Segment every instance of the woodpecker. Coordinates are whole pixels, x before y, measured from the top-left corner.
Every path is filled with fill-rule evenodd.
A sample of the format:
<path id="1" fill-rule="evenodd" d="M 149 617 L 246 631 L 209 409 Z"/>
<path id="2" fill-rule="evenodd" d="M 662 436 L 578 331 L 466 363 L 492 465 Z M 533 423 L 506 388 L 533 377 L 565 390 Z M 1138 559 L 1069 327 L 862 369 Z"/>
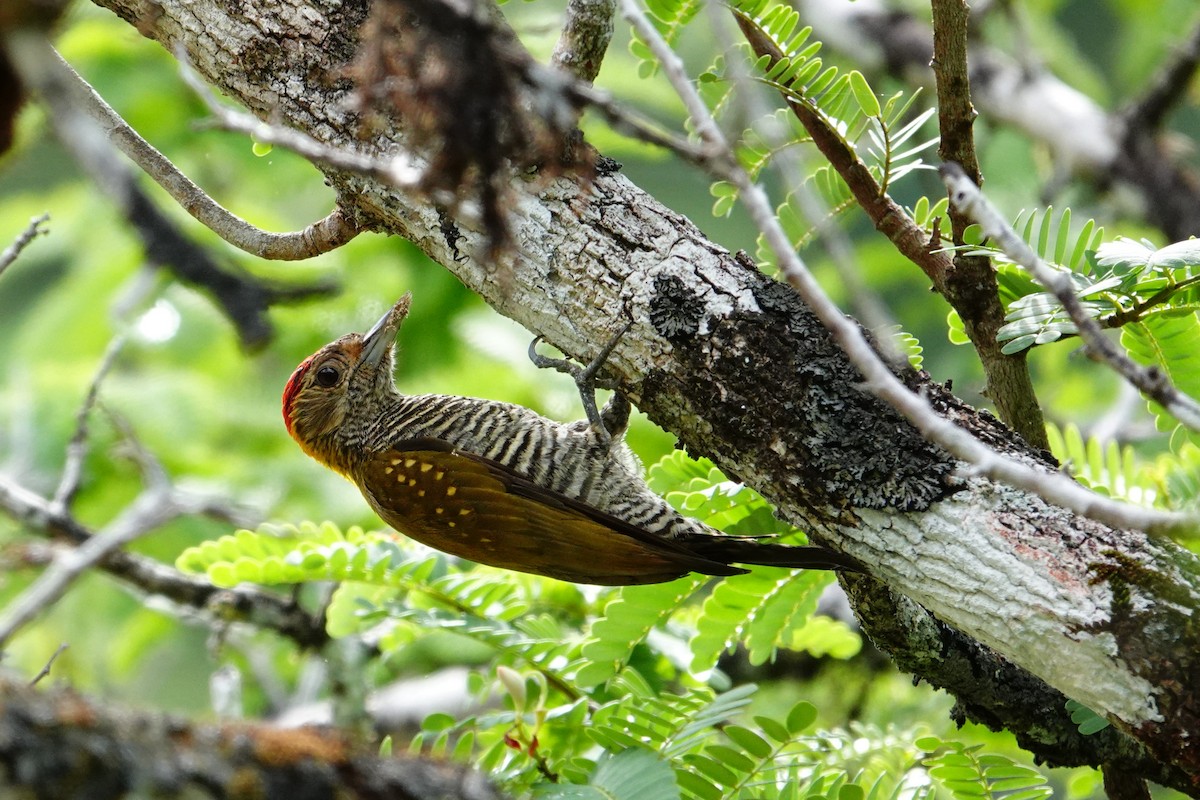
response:
<path id="1" fill-rule="evenodd" d="M 283 416 L 288 432 L 308 455 L 354 482 L 375 512 L 394 529 L 435 549 L 479 563 L 585 584 L 624 585 L 664 582 L 694 572 L 722 577 L 747 572 L 733 563 L 860 571 L 853 558 L 821 548 L 792 546 L 724 534 L 679 513 L 646 486 L 639 462 L 622 439 L 630 404 L 618 393 L 603 409 L 600 426 L 583 421 L 563 425 L 518 405 L 460 396 L 401 394 L 393 382 L 393 344 L 412 303 L 407 293 L 366 334 L 350 333 L 324 346 L 297 367 L 283 391 Z"/>

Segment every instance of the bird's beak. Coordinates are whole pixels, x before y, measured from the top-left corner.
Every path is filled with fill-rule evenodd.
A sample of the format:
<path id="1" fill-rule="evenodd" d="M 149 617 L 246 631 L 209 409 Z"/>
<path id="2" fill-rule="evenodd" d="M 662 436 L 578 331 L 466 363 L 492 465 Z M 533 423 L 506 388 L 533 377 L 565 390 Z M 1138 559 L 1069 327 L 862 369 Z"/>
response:
<path id="1" fill-rule="evenodd" d="M 364 336 L 360 364 L 379 365 L 390 350 L 395 340 L 399 327 L 408 314 L 411 303 L 411 292 L 404 294 L 396 303 Z"/>

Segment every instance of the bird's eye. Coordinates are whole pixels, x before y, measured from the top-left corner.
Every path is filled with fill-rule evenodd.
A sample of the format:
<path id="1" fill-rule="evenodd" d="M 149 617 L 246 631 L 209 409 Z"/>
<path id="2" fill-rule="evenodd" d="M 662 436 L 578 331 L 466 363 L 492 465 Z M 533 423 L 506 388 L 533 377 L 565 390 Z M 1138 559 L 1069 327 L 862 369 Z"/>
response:
<path id="1" fill-rule="evenodd" d="M 320 387 L 329 388 L 334 386 L 340 381 L 340 374 L 339 370 L 331 366 L 324 366 L 317 370 L 315 377 L 316 382 Z"/>

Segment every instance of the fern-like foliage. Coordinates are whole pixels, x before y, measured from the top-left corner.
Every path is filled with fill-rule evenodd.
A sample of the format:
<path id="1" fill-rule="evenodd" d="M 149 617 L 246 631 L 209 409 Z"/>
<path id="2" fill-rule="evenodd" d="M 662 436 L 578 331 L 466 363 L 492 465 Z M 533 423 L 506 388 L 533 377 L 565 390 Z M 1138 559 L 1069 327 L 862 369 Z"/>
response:
<path id="1" fill-rule="evenodd" d="M 1157 493 L 1153 478 L 1138 461 L 1131 445 L 1120 446 L 1116 441 L 1102 441 L 1095 438 L 1085 439 L 1076 425 L 1070 424 L 1061 428 L 1052 423 L 1047 423 L 1047 433 L 1051 452 L 1076 479 L 1098 493 L 1140 504 L 1153 504 Z"/>
<path id="2" fill-rule="evenodd" d="M 1070 715 L 1072 722 L 1076 724 L 1080 733 L 1085 736 L 1094 734 L 1109 727 L 1111 723 L 1091 709 L 1073 700 L 1067 700 L 1064 707 Z"/>
<path id="3" fill-rule="evenodd" d="M 935 110 L 912 113 L 917 95 L 896 94 L 882 100 L 859 71 L 844 72 L 822 60 L 820 42 L 811 41 L 811 27 L 801 27 L 799 13 L 789 5 L 768 0 L 736 0 L 730 6 L 743 26 L 758 39 L 755 50 L 768 53 L 751 59 L 750 75 L 781 95 L 789 107 L 778 110 L 744 132 L 737 151 L 742 163 L 755 178 L 785 150 L 812 140 L 793 110 L 801 105 L 870 172 L 882 197 L 893 183 L 914 170 L 927 167 L 919 156 L 937 140 L 916 138 Z M 852 208 L 856 202 L 849 187 L 833 168 L 823 165 L 808 177 L 803 191 L 820 199 L 827 210 L 825 218 L 814 220 L 798 193 L 789 194 L 776 212 L 796 247 L 807 243 L 817 228 Z M 719 113 L 735 81 L 728 79 L 745 73 L 744 65 L 733 70 L 723 55 L 699 78 L 707 101 Z M 712 188 L 715 215 L 728 214 L 738 194 L 730 184 L 718 181 Z M 759 257 L 764 263 L 770 260 L 760 241 Z"/>
<path id="4" fill-rule="evenodd" d="M 1159 505 L 1174 510 L 1193 510 L 1200 505 L 1200 446 L 1186 439 L 1176 445 L 1171 453 L 1159 455 L 1155 462 L 1147 467 L 1147 472 L 1156 489 L 1156 499 Z"/>
<path id="5" fill-rule="evenodd" d="M 633 658 L 636 648 L 642 645 L 654 630 L 661 627 L 694 596 L 698 589 L 708 581 L 704 578 L 692 575 L 669 583 L 645 586 L 627 587 L 616 592 L 604 609 L 603 616 L 592 625 L 591 635 L 582 646 L 582 654 L 587 663 L 575 677 L 582 686 L 593 687 L 609 681 L 624 669 Z"/>
<path id="6" fill-rule="evenodd" d="M 687 23 L 691 21 L 702 6 L 701 0 L 647 0 L 646 7 L 650 20 L 668 44 L 674 44 Z M 629 44 L 630 51 L 637 61 L 639 77 L 645 78 L 655 74 L 659 66 L 657 58 L 646 43 L 635 35 Z"/>
<path id="7" fill-rule="evenodd" d="M 1090 219 L 1077 229 L 1073 228 L 1071 210 L 1066 208 L 1056 216 L 1052 207 L 1043 211 L 1021 212 L 1013 223 L 1014 228 L 1048 266 L 1069 276 L 1075 293 L 1090 316 L 1098 318 L 1115 313 L 1121 309 L 1121 293 L 1128 283 L 1126 271 L 1097 266 L 1095 255 L 1105 232 Z M 980 233 L 977 226 L 970 226 L 965 233 L 968 244 L 953 248 L 970 255 L 980 255 L 990 257 L 996 266 L 1001 301 L 1006 309 L 1006 324 L 998 331 L 997 340 L 1004 342 L 1002 352 L 1013 354 L 1037 345 L 1047 344 L 1077 333 L 1076 327 L 1054 295 L 1044 290 L 1004 252 L 993 246 L 979 242 Z M 950 314 L 951 340 L 956 343 L 967 343 L 961 320 L 953 310 Z"/>
<path id="8" fill-rule="evenodd" d="M 1105 327 L 1122 329 L 1122 341 L 1136 360 L 1159 367 L 1184 383 L 1196 384 L 1195 363 L 1196 312 L 1200 310 L 1200 241 L 1188 240 L 1157 249 L 1150 243 L 1122 238 L 1103 243 L 1103 230 L 1090 220 L 1073 231 L 1070 208 L 1056 216 L 1050 207 L 1043 212 L 1022 212 L 1012 226 L 1048 266 L 1068 276 L 1085 312 Z M 998 340 L 1004 342 L 1003 352 L 1012 353 L 1077 334 L 1077 328 L 1054 295 L 1045 291 L 1004 253 L 989 245 L 973 244 L 957 248 L 968 253 L 988 256 L 996 262 L 1002 301 L 1006 308 L 1006 323 L 998 333 Z M 962 323 L 951 314 L 951 328 L 961 333 Z M 951 334 L 952 341 L 963 342 L 966 336 Z M 1200 387 L 1183 390 L 1194 396 Z M 1161 424 L 1173 426 L 1173 421 L 1163 420 Z"/>
<path id="9" fill-rule="evenodd" d="M 404 550 L 394 537 L 375 532 L 366 532 L 356 527 L 343 532 L 331 523 L 320 524 L 305 523 L 299 526 L 266 524 L 255 531 L 243 530 L 188 549 L 177 558 L 176 565 L 182 571 L 206 573 L 215 585 L 228 587 L 243 582 L 278 584 L 328 580 L 345 581 L 349 580 L 397 585 L 410 578 L 419 580 L 428 575 L 437 559 L 427 554 L 424 559 Z"/>
<path id="10" fill-rule="evenodd" d="M 749 713 L 757 688 L 742 684 L 720 694 L 707 683 L 719 656 L 731 647 L 744 648 L 753 663 L 769 660 L 780 647 L 848 657 L 862 645 L 858 635 L 839 622 L 813 616 L 817 598 L 830 579 L 826 574 L 765 568 L 721 581 L 694 575 L 666 584 L 584 592 L 570 584 L 458 562 L 397 535 L 306 523 L 298 526 L 268 525 L 187 549 L 177 565 L 229 586 L 241 581 L 276 584 L 331 580 L 338 584 L 327 610 L 331 635 L 369 637 L 385 659 L 433 636 L 468 641 L 478 665 L 468 684 L 478 713 L 429 715 L 409 749 L 473 765 L 513 796 L 609 800 L 840 797 L 871 798 L 925 797 L 920 754 L 912 738 L 861 728 L 844 731 L 814 731 L 817 709 L 803 701 L 774 713 Z M 729 531 L 803 538 L 776 519 L 763 497 L 728 479 L 709 462 L 674 453 L 650 468 L 649 482 L 680 509 Z"/>
<path id="11" fill-rule="evenodd" d="M 1180 390 L 1192 397 L 1200 397 L 1200 320 L 1191 308 L 1168 308 L 1145 315 L 1121 328 L 1121 342 L 1133 358 L 1142 364 L 1155 366 L 1170 378 L 1171 382 Z M 1172 430 L 1177 424 L 1175 418 L 1156 404 L 1151 402 L 1150 406 L 1160 430 Z"/>
<path id="12" fill-rule="evenodd" d="M 723 652 L 739 644 L 746 647 L 751 664 L 761 664 L 769 660 L 780 646 L 793 641 L 797 630 L 805 625 L 815 611 L 821 592 L 833 579 L 826 573 L 761 568 L 744 575 L 733 576 L 719 583 L 705 601 L 702 612 L 700 630 L 691 642 L 692 671 L 702 672 L 712 669 Z"/>
<path id="13" fill-rule="evenodd" d="M 924 760 L 930 775 L 957 798 L 985 798 L 989 800 L 1042 800 L 1052 795 L 1052 790 L 1047 786 L 1045 777 L 1035 769 L 1021 765 L 1002 755 L 981 754 L 979 746 L 965 747 L 960 743 L 943 741 L 934 737 L 925 737 L 917 741 L 918 746 L 932 754 Z"/>

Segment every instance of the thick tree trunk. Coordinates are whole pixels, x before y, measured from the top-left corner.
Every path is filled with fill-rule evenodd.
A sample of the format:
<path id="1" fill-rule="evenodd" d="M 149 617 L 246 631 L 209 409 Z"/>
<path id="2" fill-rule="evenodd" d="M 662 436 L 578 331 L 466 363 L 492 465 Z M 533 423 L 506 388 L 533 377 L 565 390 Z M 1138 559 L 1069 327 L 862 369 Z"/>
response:
<path id="1" fill-rule="evenodd" d="M 633 401 L 695 453 L 711 456 L 727 473 L 756 487 L 817 540 L 863 560 L 878 583 L 854 581 L 866 625 L 903 664 L 934 684 L 952 686 L 966 712 L 991 723 L 1011 726 L 1036 753 L 1061 762 L 1113 762 L 1190 792 L 1200 783 L 1200 701 L 1194 676 L 1200 673 L 1200 562 L 1184 549 L 1134 531 L 1116 531 L 1050 506 L 1029 494 L 977 477 L 924 440 L 895 412 L 858 388 L 855 371 L 792 290 L 770 280 L 704 237 L 689 221 L 659 204 L 618 173 L 602 171 L 586 189 L 570 179 L 515 182 L 507 202 L 519 256 L 496 266 L 479 260 L 489 249 L 482 232 L 450 220 L 430 203 L 365 177 L 326 170 L 342 206 L 365 225 L 408 238 L 503 313 L 575 356 L 592 356 L 626 318 L 634 321 L 608 363 Z M 182 50 L 203 76 L 258 114 L 339 146 L 359 147 L 338 70 L 353 57 L 365 3 L 288 0 L 258 5 L 202 0 L 97 0 L 173 51 Z M 939 410 L 996 447 L 1049 471 L 1055 468 L 991 418 L 960 403 L 925 375 L 908 374 L 909 386 L 927 393 Z M 1046 684 L 1112 719 L 1120 730 L 1085 740 L 1070 728 L 1058 694 Z M 982 670 L 969 681 L 944 673 L 957 654 Z M 1022 681 L 1019 697 L 1005 696 L 1006 680 Z M 945 657 L 923 658 L 932 646 Z"/>

